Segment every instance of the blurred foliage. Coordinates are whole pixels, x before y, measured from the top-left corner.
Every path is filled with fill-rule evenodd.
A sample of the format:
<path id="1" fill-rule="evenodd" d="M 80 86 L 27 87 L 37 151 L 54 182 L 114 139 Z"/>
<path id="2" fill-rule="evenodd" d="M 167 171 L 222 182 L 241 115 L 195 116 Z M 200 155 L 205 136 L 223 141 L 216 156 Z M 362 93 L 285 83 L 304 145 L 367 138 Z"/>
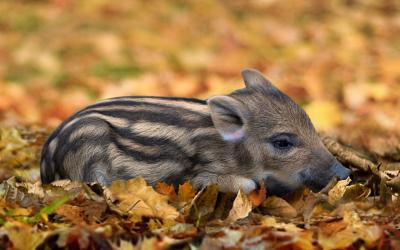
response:
<path id="1" fill-rule="evenodd" d="M 54 127 L 78 109 L 98 99 L 124 95 L 157 95 L 190 96 L 205 98 L 211 95 L 223 94 L 243 86 L 239 72 L 243 67 L 254 67 L 264 72 L 278 86 L 306 108 L 318 129 L 340 136 L 342 130 L 354 132 L 342 139 L 385 155 L 400 150 L 392 145 L 389 150 L 382 142 L 398 145 L 400 141 L 400 38 L 400 1 L 392 0 L 277 1 L 273 0 L 205 1 L 124 1 L 112 2 L 101 0 L 77 1 L 73 0 L 0 1 L 0 121 L 7 125 L 24 124 L 38 124 Z M 369 138 L 363 138 L 367 132 Z"/>

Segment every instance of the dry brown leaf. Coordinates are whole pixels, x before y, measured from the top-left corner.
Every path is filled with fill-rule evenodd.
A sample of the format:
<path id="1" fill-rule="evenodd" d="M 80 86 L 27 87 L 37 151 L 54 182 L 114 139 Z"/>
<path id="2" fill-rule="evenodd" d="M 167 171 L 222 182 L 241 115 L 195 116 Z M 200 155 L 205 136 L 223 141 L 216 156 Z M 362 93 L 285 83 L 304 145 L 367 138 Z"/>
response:
<path id="1" fill-rule="evenodd" d="M 197 224 L 200 224 L 204 222 L 211 216 L 215 209 L 216 204 L 218 195 L 218 185 L 214 184 L 206 187 L 199 191 L 190 203 L 188 207 L 188 221 L 193 222 Z"/>
<path id="2" fill-rule="evenodd" d="M 169 185 L 164 182 L 158 182 L 156 186 L 156 191 L 161 194 L 168 196 L 171 201 L 175 201 L 177 199 L 177 195 L 175 191 L 174 186 L 171 184 Z"/>
<path id="3" fill-rule="evenodd" d="M 262 187 L 258 190 L 255 190 L 250 193 L 249 193 L 248 197 L 249 199 L 252 203 L 254 207 L 256 207 L 260 205 L 266 198 L 267 191 L 266 189 L 265 184 L 263 181 L 260 183 L 260 187 Z"/>
<path id="4" fill-rule="evenodd" d="M 233 203 L 232 209 L 231 209 L 227 218 L 226 217 L 226 222 L 231 223 L 232 223 L 240 219 L 246 218 L 248 216 L 252 209 L 252 204 L 251 202 L 244 193 L 240 190 L 239 191 Z"/>
<path id="5" fill-rule="evenodd" d="M 155 191 L 152 187 L 147 185 L 145 180 L 141 177 L 123 181 L 115 181 L 109 189 L 113 195 L 117 198 L 119 202 L 117 205 L 119 209 L 134 216 L 154 216 L 159 217 L 165 219 L 175 219 L 179 214 L 174 207 L 168 204 L 168 197 L 160 194 Z"/>
<path id="6" fill-rule="evenodd" d="M 358 240 L 363 240 L 368 247 L 373 247 L 382 236 L 383 232 L 379 226 L 375 225 L 368 225 L 363 223 L 357 213 L 350 211 L 346 211 L 343 219 L 343 223 L 335 224 L 333 229 L 325 230 L 327 229 L 320 229 L 318 235 L 318 241 L 321 246 L 326 250 L 337 249 L 343 249 L 350 246 L 353 243 Z M 345 228 L 344 225 L 348 225 Z"/>
<path id="7" fill-rule="evenodd" d="M 55 212 L 55 213 L 63 217 L 70 222 L 71 222 L 76 225 L 84 224 L 85 220 L 84 216 L 82 216 L 83 212 L 81 208 L 79 207 L 68 204 L 62 204 Z"/>
<path id="8" fill-rule="evenodd" d="M 178 201 L 181 202 L 187 202 L 191 200 L 195 195 L 191 184 L 187 182 L 183 183 L 184 184 L 179 185 L 178 196 Z"/>
<path id="9" fill-rule="evenodd" d="M 365 199 L 370 195 L 371 191 L 371 189 L 359 183 L 353 185 L 347 186 L 345 192 L 343 195 L 343 200 L 346 201 L 360 201 Z"/>
<path id="10" fill-rule="evenodd" d="M 268 197 L 261 205 L 260 208 L 262 212 L 268 214 L 276 216 L 284 217 L 289 218 L 295 217 L 297 214 L 297 212 L 288 202 L 283 199 L 279 197 L 274 196 L 270 196 L 272 197 Z"/>

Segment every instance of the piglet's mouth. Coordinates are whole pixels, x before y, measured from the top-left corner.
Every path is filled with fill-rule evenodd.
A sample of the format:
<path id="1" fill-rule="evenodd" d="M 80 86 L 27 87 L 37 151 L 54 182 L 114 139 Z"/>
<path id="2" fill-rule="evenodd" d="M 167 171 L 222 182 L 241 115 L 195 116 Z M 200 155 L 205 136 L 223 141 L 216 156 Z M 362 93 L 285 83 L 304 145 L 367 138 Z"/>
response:
<path id="1" fill-rule="evenodd" d="M 280 181 L 272 176 L 269 176 L 264 179 L 264 180 L 265 185 L 268 195 L 283 196 L 284 196 L 295 191 L 296 191 L 296 189 L 291 187 L 288 184 L 281 181 Z M 257 189 L 260 189 L 260 182 L 255 180 L 254 181 L 257 185 Z"/>

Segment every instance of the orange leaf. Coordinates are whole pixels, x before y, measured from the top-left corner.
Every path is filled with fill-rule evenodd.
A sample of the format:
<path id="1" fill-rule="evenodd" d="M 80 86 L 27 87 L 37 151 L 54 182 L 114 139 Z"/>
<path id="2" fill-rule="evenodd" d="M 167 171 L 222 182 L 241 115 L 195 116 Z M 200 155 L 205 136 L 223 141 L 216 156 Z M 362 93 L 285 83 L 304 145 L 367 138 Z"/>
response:
<path id="1" fill-rule="evenodd" d="M 192 186 L 190 183 L 186 182 L 184 184 L 180 185 L 179 184 L 178 199 L 181 202 L 186 202 L 192 199 L 195 195 L 194 190 L 193 192 Z"/>
<path id="2" fill-rule="evenodd" d="M 266 194 L 267 192 L 264 181 L 261 181 L 260 183 L 260 187 L 262 187 L 258 190 L 254 190 L 250 193 L 249 193 L 248 197 L 252 204 L 256 207 L 260 205 L 266 198 Z"/>
<path id="3" fill-rule="evenodd" d="M 169 185 L 164 182 L 158 182 L 156 187 L 156 191 L 161 194 L 168 196 L 172 202 L 173 201 L 176 200 L 177 196 L 173 184 Z"/>

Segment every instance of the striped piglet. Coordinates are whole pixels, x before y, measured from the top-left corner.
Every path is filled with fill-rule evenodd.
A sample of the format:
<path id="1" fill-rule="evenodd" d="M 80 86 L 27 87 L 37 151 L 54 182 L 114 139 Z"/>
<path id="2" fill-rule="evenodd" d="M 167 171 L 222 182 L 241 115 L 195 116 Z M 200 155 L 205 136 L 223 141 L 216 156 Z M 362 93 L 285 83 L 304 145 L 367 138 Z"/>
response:
<path id="1" fill-rule="evenodd" d="M 87 107 L 73 115 L 59 126 L 48 139 L 43 148 L 41 162 L 41 178 L 43 183 L 49 183 L 58 179 L 68 179 L 87 182 L 98 182 L 105 185 L 110 185 L 112 181 L 142 176 L 151 186 L 161 181 L 176 185 L 189 180 L 195 188 L 200 188 L 208 184 L 217 183 L 223 192 L 252 191 L 260 181 L 264 180 L 270 194 L 283 195 L 304 186 L 317 190 L 322 189 L 335 175 L 341 179 L 345 178 L 350 174 L 350 170 L 341 165 L 325 147 L 318 136 L 307 114 L 286 95 L 276 88 L 256 70 L 246 69 L 242 73 L 246 87 L 223 96 L 216 96 L 207 100 L 167 97 L 121 97 L 104 100 Z"/>

